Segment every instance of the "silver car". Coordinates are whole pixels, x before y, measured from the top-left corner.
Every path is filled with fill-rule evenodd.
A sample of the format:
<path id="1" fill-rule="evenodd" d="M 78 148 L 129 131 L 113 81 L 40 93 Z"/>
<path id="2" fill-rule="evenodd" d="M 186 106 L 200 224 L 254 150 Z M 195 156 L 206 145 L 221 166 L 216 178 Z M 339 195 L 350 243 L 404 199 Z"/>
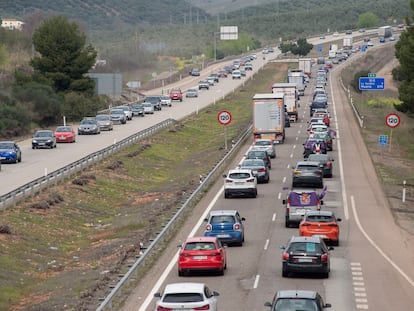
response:
<path id="1" fill-rule="evenodd" d="M 143 102 L 144 113 L 147 114 L 154 114 L 154 107 L 151 103 L 147 102 L 145 102 L 144 104 Z"/>
<path id="2" fill-rule="evenodd" d="M 84 118 L 80 123 L 78 129 L 78 135 L 96 134 L 100 134 L 100 128 L 99 124 L 95 118 Z"/>
<path id="3" fill-rule="evenodd" d="M 116 107 L 117 109 L 121 109 L 123 110 L 127 120 L 132 120 L 133 116 L 133 113 L 131 107 L 127 105 L 124 105 Z"/>
<path id="4" fill-rule="evenodd" d="M 272 139 L 256 139 L 253 144 L 254 149 L 259 150 L 263 150 L 267 152 L 270 158 L 276 158 L 276 150 L 274 142 Z"/>
<path id="5" fill-rule="evenodd" d="M 113 122 L 111 119 L 110 115 L 104 114 L 99 114 L 101 115 L 97 115 L 95 118 L 97 121 L 101 130 L 106 130 L 110 131 L 113 130 Z"/>
<path id="6" fill-rule="evenodd" d="M 114 108 L 110 110 L 110 114 L 111 120 L 115 123 L 126 124 L 127 121 L 126 116 L 123 110 L 122 109 Z"/>

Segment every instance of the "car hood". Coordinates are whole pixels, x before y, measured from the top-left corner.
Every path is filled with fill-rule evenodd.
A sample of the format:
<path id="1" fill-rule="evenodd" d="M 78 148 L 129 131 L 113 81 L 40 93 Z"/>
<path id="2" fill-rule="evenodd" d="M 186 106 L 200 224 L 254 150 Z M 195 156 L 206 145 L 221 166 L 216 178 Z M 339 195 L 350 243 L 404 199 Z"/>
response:
<path id="1" fill-rule="evenodd" d="M 44 141 L 53 140 L 53 137 L 33 137 L 33 140 L 40 141 Z"/>

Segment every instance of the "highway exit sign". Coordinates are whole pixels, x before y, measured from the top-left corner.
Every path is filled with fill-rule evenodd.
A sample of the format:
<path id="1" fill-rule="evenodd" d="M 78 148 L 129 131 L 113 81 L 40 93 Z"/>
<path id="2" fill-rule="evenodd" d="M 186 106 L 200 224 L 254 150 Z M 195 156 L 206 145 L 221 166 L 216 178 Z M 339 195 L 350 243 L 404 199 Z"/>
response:
<path id="1" fill-rule="evenodd" d="M 375 78 L 376 77 L 376 73 L 368 73 L 368 77 L 371 78 Z"/>
<path id="2" fill-rule="evenodd" d="M 359 80 L 359 90 L 363 91 L 366 90 L 384 90 L 385 84 L 384 78 L 368 77 L 360 77 Z"/>

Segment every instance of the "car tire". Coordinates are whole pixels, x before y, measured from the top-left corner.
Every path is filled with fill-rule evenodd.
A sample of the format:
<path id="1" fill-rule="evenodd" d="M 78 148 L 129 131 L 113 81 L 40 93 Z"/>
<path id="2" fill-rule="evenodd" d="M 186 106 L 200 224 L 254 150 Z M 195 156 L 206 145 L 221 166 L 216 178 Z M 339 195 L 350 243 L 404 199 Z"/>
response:
<path id="1" fill-rule="evenodd" d="M 229 193 L 225 191 L 224 194 L 224 198 L 226 198 L 226 199 L 230 197 Z"/>
<path id="2" fill-rule="evenodd" d="M 335 246 L 339 246 L 339 239 L 337 240 L 332 242 L 333 245 Z"/>
<path id="3" fill-rule="evenodd" d="M 329 272 L 324 272 L 326 273 L 322 273 L 322 278 L 326 278 L 325 279 L 329 278 Z"/>
<path id="4" fill-rule="evenodd" d="M 219 269 L 218 274 L 222 276 L 223 274 L 224 276 L 224 267 L 221 269 Z"/>
<path id="5" fill-rule="evenodd" d="M 256 188 L 252 195 L 253 198 L 256 198 L 257 196 L 257 190 Z"/>
<path id="6" fill-rule="evenodd" d="M 289 272 L 285 270 L 282 270 L 282 277 L 288 277 L 289 276 Z"/>
<path id="7" fill-rule="evenodd" d="M 270 179 L 270 177 L 269 175 L 265 181 L 265 183 L 269 183 Z"/>
<path id="8" fill-rule="evenodd" d="M 184 275 L 183 271 L 178 270 L 178 276 L 180 277 L 184 276 Z"/>

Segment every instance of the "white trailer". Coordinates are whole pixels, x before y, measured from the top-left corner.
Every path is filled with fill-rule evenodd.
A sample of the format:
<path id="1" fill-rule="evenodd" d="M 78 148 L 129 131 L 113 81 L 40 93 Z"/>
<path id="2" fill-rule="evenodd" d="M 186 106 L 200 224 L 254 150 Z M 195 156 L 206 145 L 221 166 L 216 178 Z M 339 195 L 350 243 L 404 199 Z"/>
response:
<path id="1" fill-rule="evenodd" d="M 310 58 L 299 58 L 299 69 L 302 70 L 309 78 L 311 75 L 312 59 Z"/>
<path id="2" fill-rule="evenodd" d="M 290 121 L 296 122 L 298 119 L 298 93 L 296 84 L 292 83 L 274 83 L 272 86 L 272 92 L 275 93 L 283 93 L 284 95 L 284 104 L 289 117 Z"/>

